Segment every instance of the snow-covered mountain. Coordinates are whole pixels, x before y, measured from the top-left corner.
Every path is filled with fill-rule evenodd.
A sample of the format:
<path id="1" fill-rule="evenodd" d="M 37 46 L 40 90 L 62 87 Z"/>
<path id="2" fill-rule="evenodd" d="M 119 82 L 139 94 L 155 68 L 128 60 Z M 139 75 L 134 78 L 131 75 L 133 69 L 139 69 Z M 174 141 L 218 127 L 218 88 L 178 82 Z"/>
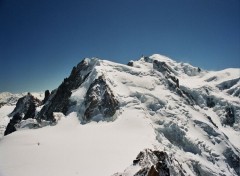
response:
<path id="1" fill-rule="evenodd" d="M 22 97 L 23 95 L 24 97 L 24 93 L 16 94 L 15 94 L 8 92 L 3 92 L 1 93 L 0 94 L 0 107 L 4 106 L 5 105 L 15 105 L 17 103 L 18 99 Z"/>
<path id="2" fill-rule="evenodd" d="M 240 175 L 240 69 L 227 69 L 220 71 L 208 71 L 183 63 L 179 63 L 164 56 L 156 54 L 149 57 L 143 57 L 136 61 L 131 61 L 125 65 L 95 58 L 85 59 L 72 69 L 70 76 L 64 80 L 60 86 L 50 93 L 46 93 L 41 105 L 32 95 L 26 95 L 23 99 L 18 101 L 19 106 L 8 110 L 4 104 L 0 109 L 1 118 L 11 118 L 12 125 L 17 131 L 7 135 L 0 142 L 0 175 L 8 176 L 21 175 L 27 176 L 34 175 L 84 175 L 88 176 L 97 175 L 104 176 L 108 175 L 121 176 L 194 175 L 220 175 L 224 176 Z M 34 104 L 35 115 L 32 115 L 32 105 Z"/>

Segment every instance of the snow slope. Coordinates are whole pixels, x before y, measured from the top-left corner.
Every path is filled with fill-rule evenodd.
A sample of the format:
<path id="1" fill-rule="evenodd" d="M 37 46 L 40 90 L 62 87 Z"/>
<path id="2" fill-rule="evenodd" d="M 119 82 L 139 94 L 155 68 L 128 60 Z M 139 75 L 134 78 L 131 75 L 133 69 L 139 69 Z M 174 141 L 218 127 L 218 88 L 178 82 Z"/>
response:
<path id="1" fill-rule="evenodd" d="M 149 57 L 145 57 L 133 62 L 132 67 L 94 58 L 85 60 L 87 64 L 93 68 L 88 76 L 78 88 L 73 90 L 69 100 L 71 105 L 68 109 L 66 116 L 60 113 L 54 114 L 58 122 L 56 126 L 49 126 L 37 129 L 22 129 L 3 138 L 0 142 L 0 173 L 5 176 L 24 175 L 24 176 L 37 175 L 84 175 L 88 176 L 97 175 L 101 176 L 110 175 L 119 175 L 130 176 L 135 174 L 144 166 L 132 164 L 138 153 L 146 148 L 167 152 L 169 159 L 168 165 L 171 175 L 222 175 L 231 176 L 240 174 L 239 160 L 240 142 L 240 125 L 239 85 L 240 69 L 228 69 L 216 72 L 203 70 L 185 63 L 178 63 L 165 56 L 156 54 Z M 92 82 L 102 76 L 119 103 L 119 108 L 113 117 L 107 118 L 98 114 L 86 123 L 84 115 L 87 109 L 86 104 L 86 98 Z M 92 94 L 98 99 L 98 94 Z M 145 168 L 152 167 L 146 164 Z"/>
<path id="2" fill-rule="evenodd" d="M 66 117 L 63 116 L 58 125 L 51 127 L 47 127 L 34 130 L 22 130 L 12 134 L 5 138 L 0 144 L 0 154 L 1 158 L 0 163 L 0 168 L 2 176 L 20 175 L 18 176 L 34 175 L 38 176 L 47 175 L 56 175 L 60 176 L 71 175 L 110 175 L 126 167 L 142 148 L 152 148 L 155 139 L 154 136 L 154 131 L 148 120 L 144 119 L 143 114 L 133 109 L 133 110 L 119 114 L 119 118 L 114 123 L 108 122 L 95 123 L 93 122 L 86 125 L 80 125 L 75 113 L 73 113 Z M 135 116 L 131 118 L 126 118 L 133 114 L 135 114 Z"/>

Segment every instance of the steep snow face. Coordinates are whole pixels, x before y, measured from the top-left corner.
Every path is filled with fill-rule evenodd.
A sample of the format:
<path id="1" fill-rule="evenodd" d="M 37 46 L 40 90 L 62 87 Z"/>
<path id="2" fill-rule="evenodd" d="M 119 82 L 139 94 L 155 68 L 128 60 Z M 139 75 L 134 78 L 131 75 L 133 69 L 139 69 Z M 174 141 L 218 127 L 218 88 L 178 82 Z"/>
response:
<path id="1" fill-rule="evenodd" d="M 40 113 L 45 114 L 50 114 L 60 122 L 55 126 L 32 130 L 20 130 L 4 138 L 0 143 L 0 170 L 6 175 L 52 175 L 113 175 L 120 175 L 131 176 L 139 174 L 146 175 L 163 172 L 172 175 L 240 175 L 239 158 L 240 144 L 239 140 L 240 136 L 240 100 L 237 92 L 239 88 L 239 75 L 240 69 L 228 69 L 221 71 L 206 71 L 188 64 L 176 62 L 169 58 L 159 55 L 155 55 L 148 57 L 143 57 L 136 61 L 131 61 L 130 66 L 114 63 L 109 61 L 96 59 L 85 59 L 73 70 L 69 78 L 65 79 L 61 86 L 51 95 Z M 144 153 L 143 162 L 130 165 L 140 151 Z M 32 155 L 24 156 L 27 151 Z M 13 160 L 15 154 L 19 160 Z M 61 112 L 65 114 L 57 114 L 53 112 Z"/>

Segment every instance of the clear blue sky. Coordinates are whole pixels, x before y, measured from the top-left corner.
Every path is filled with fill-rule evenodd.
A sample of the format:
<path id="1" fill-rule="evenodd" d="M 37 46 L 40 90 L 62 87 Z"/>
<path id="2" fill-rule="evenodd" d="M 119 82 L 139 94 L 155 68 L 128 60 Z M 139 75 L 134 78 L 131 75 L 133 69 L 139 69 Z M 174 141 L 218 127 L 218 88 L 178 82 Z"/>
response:
<path id="1" fill-rule="evenodd" d="M 68 76 L 73 66 L 79 62 L 85 57 L 98 57 L 122 63 L 126 63 L 131 59 L 138 59 L 142 54 L 147 55 L 158 53 L 168 56 L 178 61 L 188 62 L 196 66 L 212 70 L 217 70 L 229 67 L 240 67 L 240 0 L 234 0 L 122 0 L 0 0 L 0 91 L 9 91 L 13 92 L 51 90 L 55 88 L 61 83 L 64 78 Z"/>

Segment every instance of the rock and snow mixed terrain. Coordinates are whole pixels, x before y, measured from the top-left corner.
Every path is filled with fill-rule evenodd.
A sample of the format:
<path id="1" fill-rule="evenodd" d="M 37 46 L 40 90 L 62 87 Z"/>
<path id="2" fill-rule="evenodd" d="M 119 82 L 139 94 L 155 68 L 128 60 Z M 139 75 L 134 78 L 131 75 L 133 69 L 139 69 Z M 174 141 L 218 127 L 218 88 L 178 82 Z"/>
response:
<path id="1" fill-rule="evenodd" d="M 0 175 L 6 176 L 55 175 L 83 175 L 90 176 L 95 175 L 104 176 L 108 175 L 124 176 L 191 175 L 218 175 L 225 176 L 240 175 L 240 69 L 228 69 L 220 71 L 208 71 L 183 63 L 178 63 L 164 56 L 155 54 L 149 57 L 143 57 L 136 61 L 130 61 L 128 65 L 124 65 L 94 58 L 84 60 L 74 67 L 69 77 L 65 79 L 59 87 L 50 93 L 45 93 L 45 98 L 32 98 L 36 95 L 27 94 L 17 102 L 18 106 L 6 100 L 0 109 L 0 121 L 3 129 L 14 128 L 13 132 L 4 137 L 0 141 Z"/>
<path id="2" fill-rule="evenodd" d="M 0 93 L 0 138 L 2 138 L 5 130 L 6 132 L 6 127 L 10 120 L 8 116 L 10 116 L 10 117 L 14 115 L 13 110 L 16 109 L 17 111 L 16 103 L 17 105 L 18 100 L 22 98 L 23 100 L 25 99 L 21 97 L 24 97 L 29 94 L 25 92 L 26 93 L 15 94 L 8 92 L 4 92 Z M 39 93 L 33 92 L 35 93 L 30 93 L 37 99 L 42 100 L 44 96 L 43 93 Z M 21 103 L 21 101 L 19 101 L 18 106 L 25 106 L 25 108 L 27 104 L 25 103 Z M 19 111 L 24 111 L 24 107 L 21 107 L 17 109 L 21 110 Z M 12 115 L 10 114 L 12 111 Z M 26 112 L 26 107 L 25 110 Z"/>

